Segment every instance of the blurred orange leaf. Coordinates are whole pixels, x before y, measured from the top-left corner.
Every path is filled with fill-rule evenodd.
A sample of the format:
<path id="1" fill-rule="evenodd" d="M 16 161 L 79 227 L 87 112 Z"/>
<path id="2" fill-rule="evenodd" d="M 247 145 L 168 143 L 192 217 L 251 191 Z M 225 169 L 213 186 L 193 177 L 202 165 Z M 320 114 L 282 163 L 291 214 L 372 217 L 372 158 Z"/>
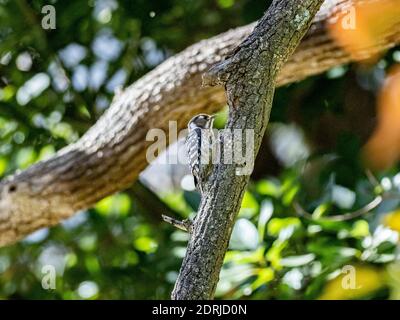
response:
<path id="1" fill-rule="evenodd" d="M 331 35 L 337 42 L 341 46 L 351 55 L 353 59 L 360 60 L 368 59 L 372 57 L 379 47 L 380 43 L 384 40 L 389 31 L 400 24 L 400 7 L 399 0 L 382 0 L 380 1 L 372 1 L 364 2 L 360 1 L 353 4 L 340 10 L 328 24 L 328 29 Z"/>
<path id="2" fill-rule="evenodd" d="M 369 168 L 373 170 L 383 170 L 392 167 L 400 158 L 400 65 L 395 65 L 389 73 L 382 88 L 378 98 L 378 104 L 377 113 L 378 121 L 376 129 L 365 146 L 363 152 L 366 163 Z"/>

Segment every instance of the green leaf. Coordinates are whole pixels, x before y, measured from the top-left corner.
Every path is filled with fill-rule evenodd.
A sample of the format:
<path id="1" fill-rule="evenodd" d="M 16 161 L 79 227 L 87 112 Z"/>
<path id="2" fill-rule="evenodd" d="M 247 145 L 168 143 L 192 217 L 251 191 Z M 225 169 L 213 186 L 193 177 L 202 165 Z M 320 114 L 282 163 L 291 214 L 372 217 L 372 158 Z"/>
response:
<path id="1" fill-rule="evenodd" d="M 274 279 L 275 273 L 273 269 L 269 268 L 265 268 L 260 270 L 255 281 L 252 283 L 251 287 L 253 291 L 257 290 L 257 289 L 266 284 Z"/>
<path id="2" fill-rule="evenodd" d="M 118 195 L 109 196 L 98 202 L 95 208 L 102 215 L 107 215 L 111 214 L 112 215 L 127 216 L 130 211 L 131 207 L 131 201 L 128 195 L 124 194 L 116 194 Z"/>
<path id="3" fill-rule="evenodd" d="M 5 172 L 7 168 L 8 161 L 5 158 L 1 157 L 0 158 L 0 176 L 2 176 Z"/>
<path id="4" fill-rule="evenodd" d="M 256 184 L 256 191 L 260 194 L 266 196 L 277 198 L 281 195 L 281 190 L 280 185 L 272 181 L 268 180 L 262 180 Z"/>
<path id="5" fill-rule="evenodd" d="M 235 0 L 218 0 L 218 5 L 222 8 L 227 9 L 225 8 L 229 8 L 233 6 L 235 2 Z"/>
<path id="6" fill-rule="evenodd" d="M 254 197 L 250 192 L 246 191 L 242 202 L 241 207 L 239 214 L 239 217 L 251 218 L 255 216 L 258 213 L 259 209 L 259 205 L 257 201 Z"/>
<path id="7" fill-rule="evenodd" d="M 265 227 L 268 222 L 272 216 L 274 209 L 273 203 L 270 201 L 266 200 L 262 202 L 261 207 L 258 223 L 258 229 L 259 235 L 261 240 L 264 239 L 265 229 Z"/>
<path id="8" fill-rule="evenodd" d="M 35 150 L 31 147 L 27 147 L 22 149 L 18 152 L 16 159 L 16 161 L 18 168 L 23 169 L 24 169 L 33 164 L 36 160 L 37 156 Z"/>
<path id="9" fill-rule="evenodd" d="M 320 219 L 322 217 L 327 214 L 327 213 L 331 206 L 329 203 L 324 203 L 320 205 L 313 211 L 312 217 L 316 220 Z"/>
<path id="10" fill-rule="evenodd" d="M 356 221 L 353 225 L 353 227 L 350 232 L 351 236 L 355 238 L 362 238 L 366 237 L 370 235 L 369 226 L 368 222 L 364 220 L 358 220 L 360 221 Z"/>
<path id="11" fill-rule="evenodd" d="M 296 229 L 300 227 L 301 226 L 301 222 L 299 218 L 290 217 L 288 218 L 272 218 L 268 224 L 267 231 L 269 235 L 274 237 L 278 237 L 281 232 L 286 229 L 291 228 Z"/>
<path id="12" fill-rule="evenodd" d="M 137 250 L 142 251 L 148 253 L 154 253 L 157 249 L 158 245 L 156 241 L 149 237 L 141 237 L 139 238 L 134 240 L 134 246 Z"/>

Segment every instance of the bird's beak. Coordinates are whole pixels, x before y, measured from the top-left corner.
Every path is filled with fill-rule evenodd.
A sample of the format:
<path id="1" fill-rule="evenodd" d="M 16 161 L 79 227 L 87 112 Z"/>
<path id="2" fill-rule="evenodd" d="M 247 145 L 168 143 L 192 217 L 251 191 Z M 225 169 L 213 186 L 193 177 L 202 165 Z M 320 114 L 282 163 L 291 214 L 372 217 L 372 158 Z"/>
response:
<path id="1" fill-rule="evenodd" d="M 211 115 L 210 117 L 213 121 L 216 117 L 216 115 Z"/>

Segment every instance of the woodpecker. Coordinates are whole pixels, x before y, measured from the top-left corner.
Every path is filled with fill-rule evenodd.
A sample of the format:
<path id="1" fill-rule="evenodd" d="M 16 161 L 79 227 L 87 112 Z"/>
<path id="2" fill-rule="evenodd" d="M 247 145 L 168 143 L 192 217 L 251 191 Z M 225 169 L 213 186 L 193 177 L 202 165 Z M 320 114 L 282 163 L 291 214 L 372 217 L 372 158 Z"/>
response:
<path id="1" fill-rule="evenodd" d="M 191 119 L 188 124 L 189 133 L 186 142 L 186 148 L 189 161 L 189 165 L 193 176 L 195 185 L 201 194 L 203 194 L 203 190 L 204 184 L 211 172 L 212 166 L 212 149 L 214 141 L 213 128 L 214 117 L 206 114 L 199 114 Z"/>
<path id="2" fill-rule="evenodd" d="M 185 143 L 191 171 L 193 175 L 195 184 L 200 193 L 203 194 L 204 183 L 208 178 L 212 168 L 212 149 L 214 141 L 213 126 L 214 117 L 206 114 L 200 114 L 189 120 L 188 127 L 189 133 Z M 191 234 L 193 231 L 193 222 L 189 219 L 182 221 L 176 219 L 165 215 L 161 215 L 164 221 L 174 226 Z"/>

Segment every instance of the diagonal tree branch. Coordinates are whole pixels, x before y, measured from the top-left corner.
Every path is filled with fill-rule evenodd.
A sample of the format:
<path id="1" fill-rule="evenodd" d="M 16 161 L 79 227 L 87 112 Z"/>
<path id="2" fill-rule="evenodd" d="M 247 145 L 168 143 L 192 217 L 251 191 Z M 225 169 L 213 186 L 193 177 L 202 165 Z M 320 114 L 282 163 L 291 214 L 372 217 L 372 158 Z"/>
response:
<path id="1" fill-rule="evenodd" d="M 148 164 L 146 160 L 146 149 L 152 142 L 146 141 L 146 135 L 149 128 L 158 128 L 168 130 L 168 120 L 178 120 L 178 129 L 184 128 L 191 117 L 200 112 L 216 112 L 225 102 L 225 95 L 221 87 L 200 88 L 202 73 L 229 53 L 250 34 L 255 25 L 251 24 L 228 32 L 196 44 L 166 61 L 154 70 L 133 84 L 115 97 L 110 107 L 94 126 L 76 143 L 61 150 L 52 158 L 44 162 L 39 163 L 0 182 L 0 246 L 11 243 L 42 227 L 48 227 L 56 224 L 78 211 L 92 206 L 100 199 L 130 186 L 137 178 L 139 174 Z M 350 62 L 353 58 L 330 37 L 326 25 L 336 12 L 341 12 L 353 3 L 366 4 L 382 0 L 327 0 L 324 7 L 318 14 L 310 30 L 294 54 L 278 73 L 277 80 L 278 86 L 300 80 L 327 70 L 335 66 Z M 367 48 L 359 48 L 364 58 L 393 47 L 400 42 L 400 25 L 391 30 L 387 30 L 379 43 Z"/>
<path id="2" fill-rule="evenodd" d="M 250 35 L 226 60 L 212 67 L 203 79 L 206 84 L 221 84 L 225 86 L 229 109 L 229 119 L 226 129 L 243 131 L 250 130 L 254 133 L 254 159 L 257 154 L 268 123 L 276 82 L 276 77 L 283 64 L 293 52 L 308 29 L 323 0 L 305 0 L 301 1 L 283 0 L 275 0 L 267 12 Z M 202 199 L 198 213 L 196 217 L 185 257 L 172 295 L 173 299 L 209 299 L 213 298 L 224 256 L 227 249 L 233 226 L 249 179 L 249 175 L 238 175 L 236 162 L 227 165 L 225 161 L 220 161 L 214 167 L 207 190 Z M 226 142 L 224 136 L 220 142 L 220 150 L 224 150 L 224 144 L 232 142 Z"/>

